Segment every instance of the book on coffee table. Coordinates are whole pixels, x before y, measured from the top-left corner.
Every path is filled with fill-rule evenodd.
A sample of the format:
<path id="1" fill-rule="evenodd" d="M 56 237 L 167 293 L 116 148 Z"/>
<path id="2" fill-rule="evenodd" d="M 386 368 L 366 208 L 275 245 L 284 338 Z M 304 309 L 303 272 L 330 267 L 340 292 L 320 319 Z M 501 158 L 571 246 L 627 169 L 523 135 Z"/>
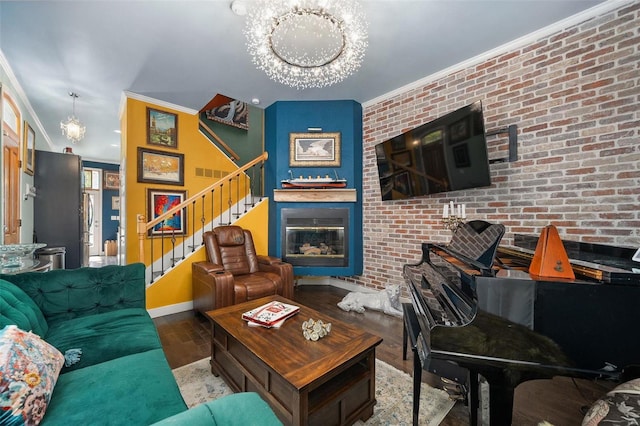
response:
<path id="1" fill-rule="evenodd" d="M 250 327 L 254 327 L 273 328 L 280 328 L 282 325 L 286 320 L 286 318 L 281 320 L 280 320 L 272 324 L 267 326 L 267 325 L 260 324 L 252 321 L 248 321 L 249 328 Z"/>
<path id="2" fill-rule="evenodd" d="M 242 319 L 265 327 L 272 327 L 282 325 L 278 323 L 291 316 L 299 312 L 299 307 L 297 306 L 277 301 L 273 301 L 259 307 L 243 313 L 242 315 Z"/>

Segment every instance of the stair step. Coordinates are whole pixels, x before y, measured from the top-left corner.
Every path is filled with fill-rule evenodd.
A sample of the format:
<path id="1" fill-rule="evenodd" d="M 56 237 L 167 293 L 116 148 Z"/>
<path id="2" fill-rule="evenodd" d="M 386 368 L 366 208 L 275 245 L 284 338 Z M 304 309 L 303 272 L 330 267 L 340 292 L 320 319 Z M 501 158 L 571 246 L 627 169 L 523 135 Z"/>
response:
<path id="1" fill-rule="evenodd" d="M 166 257 L 163 265 L 164 271 L 154 270 L 149 284 L 153 283 L 180 263 L 186 260 L 191 254 L 204 245 L 204 241 L 197 242 L 193 241 L 189 241 L 189 238 L 181 238 L 176 237 L 174 244 L 178 244 L 182 247 L 175 246 L 175 254 L 180 256 L 174 257 Z M 211 230 L 216 226 L 224 226 L 231 225 L 235 220 L 249 212 L 254 207 L 265 198 L 262 196 L 249 196 L 237 204 L 238 209 L 245 210 L 242 212 L 233 212 L 234 206 L 230 209 L 226 210 L 220 214 L 219 218 L 223 219 L 216 224 L 211 225 Z M 200 231 L 207 232 L 206 227 Z M 241 204 L 245 205 L 244 209 Z"/>

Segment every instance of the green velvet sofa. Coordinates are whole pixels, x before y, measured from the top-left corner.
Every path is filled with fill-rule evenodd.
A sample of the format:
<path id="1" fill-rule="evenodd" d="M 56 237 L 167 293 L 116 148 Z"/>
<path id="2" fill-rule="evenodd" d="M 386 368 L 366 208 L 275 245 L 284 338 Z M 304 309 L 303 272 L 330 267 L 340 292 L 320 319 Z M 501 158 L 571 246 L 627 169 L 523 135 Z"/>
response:
<path id="1" fill-rule="evenodd" d="M 12 324 L 25 331 L 31 331 L 66 356 L 68 362 L 61 369 L 41 424 L 46 425 L 142 425 L 161 424 L 218 425 L 281 424 L 266 403 L 256 393 L 243 393 L 231 395 L 188 410 L 166 359 L 154 324 L 145 308 L 144 264 L 133 264 L 124 266 L 112 266 L 9 275 L 0 275 L 0 329 Z"/>

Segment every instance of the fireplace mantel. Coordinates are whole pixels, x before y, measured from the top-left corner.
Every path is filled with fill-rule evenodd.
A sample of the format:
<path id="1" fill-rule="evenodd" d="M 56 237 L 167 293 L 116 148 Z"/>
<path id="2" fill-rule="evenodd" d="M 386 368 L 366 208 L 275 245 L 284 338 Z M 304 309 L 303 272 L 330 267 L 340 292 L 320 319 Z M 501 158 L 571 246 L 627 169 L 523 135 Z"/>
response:
<path id="1" fill-rule="evenodd" d="M 331 188 L 327 189 L 274 189 L 274 201 L 279 202 L 357 202 L 357 194 L 356 189 L 342 188 Z"/>

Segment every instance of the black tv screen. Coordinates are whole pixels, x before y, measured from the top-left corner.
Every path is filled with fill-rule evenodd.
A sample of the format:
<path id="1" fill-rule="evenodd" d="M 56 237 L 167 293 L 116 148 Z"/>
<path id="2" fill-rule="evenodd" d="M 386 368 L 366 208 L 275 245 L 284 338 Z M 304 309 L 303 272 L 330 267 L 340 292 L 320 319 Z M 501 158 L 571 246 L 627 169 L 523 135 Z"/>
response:
<path id="1" fill-rule="evenodd" d="M 477 101 L 466 106 L 376 145 L 376 153 L 382 200 L 394 200 L 465 189 L 490 186 L 491 181 L 481 101 Z"/>

